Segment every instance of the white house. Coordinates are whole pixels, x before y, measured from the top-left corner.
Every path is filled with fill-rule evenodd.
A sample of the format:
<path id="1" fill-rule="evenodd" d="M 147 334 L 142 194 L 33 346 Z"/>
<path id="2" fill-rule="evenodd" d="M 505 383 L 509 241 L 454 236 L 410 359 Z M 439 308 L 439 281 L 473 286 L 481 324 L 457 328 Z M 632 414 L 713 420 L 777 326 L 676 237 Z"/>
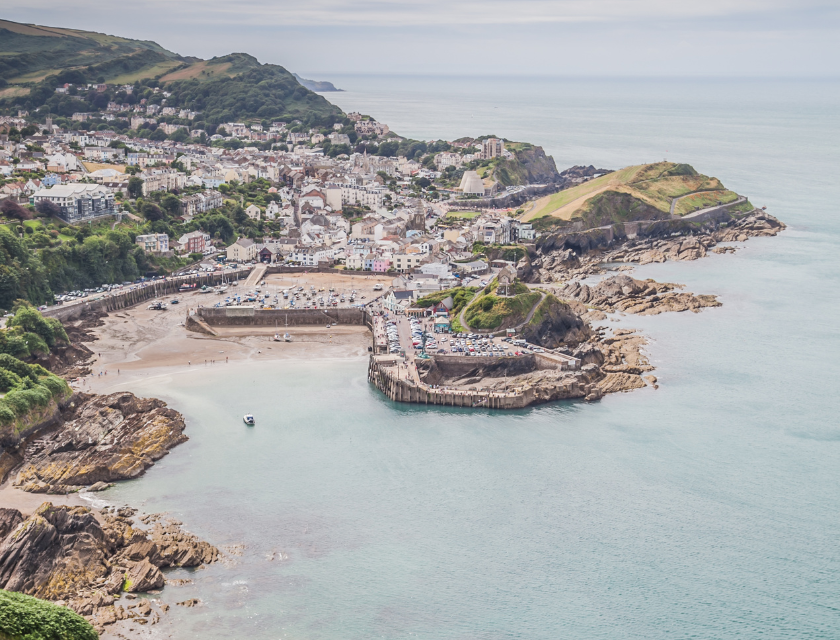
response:
<path id="1" fill-rule="evenodd" d="M 363 255 L 356 253 L 351 253 L 347 255 L 345 262 L 345 268 L 349 270 L 362 270 L 364 265 Z"/>
<path id="2" fill-rule="evenodd" d="M 323 209 L 326 203 L 326 198 L 324 194 L 317 190 L 314 189 L 309 191 L 300 198 L 299 203 L 302 208 L 305 204 L 309 204 L 314 208 L 319 209 Z"/>
<path id="3" fill-rule="evenodd" d="M 257 251 L 257 246 L 252 239 L 245 238 L 240 238 L 226 249 L 226 254 L 227 260 L 235 262 L 243 262 L 252 260 L 256 257 Z"/>
<path id="4" fill-rule="evenodd" d="M 261 212 L 260 208 L 253 204 L 250 204 L 245 210 L 246 215 L 250 218 L 256 220 L 260 220 L 261 216 Z"/>

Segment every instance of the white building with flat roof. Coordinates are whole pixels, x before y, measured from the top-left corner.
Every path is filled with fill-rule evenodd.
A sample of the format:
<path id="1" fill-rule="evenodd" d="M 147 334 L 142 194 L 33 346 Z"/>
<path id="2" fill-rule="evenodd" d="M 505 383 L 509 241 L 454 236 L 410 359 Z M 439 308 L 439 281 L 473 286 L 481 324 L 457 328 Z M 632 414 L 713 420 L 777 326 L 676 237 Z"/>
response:
<path id="1" fill-rule="evenodd" d="M 96 184 L 65 184 L 54 186 L 48 189 L 42 189 L 34 193 L 30 200 L 33 205 L 37 205 L 40 201 L 48 201 L 56 205 L 59 209 L 59 217 L 66 222 L 73 223 L 87 220 L 116 213 L 114 194 L 104 187 Z"/>

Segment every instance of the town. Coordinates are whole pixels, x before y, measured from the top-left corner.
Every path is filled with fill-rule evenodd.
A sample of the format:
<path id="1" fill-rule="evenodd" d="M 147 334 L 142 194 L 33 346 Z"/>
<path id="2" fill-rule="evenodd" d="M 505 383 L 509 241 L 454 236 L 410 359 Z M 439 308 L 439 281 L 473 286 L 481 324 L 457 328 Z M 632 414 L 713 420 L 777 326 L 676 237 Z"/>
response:
<path id="1" fill-rule="evenodd" d="M 493 266 L 483 253 L 484 247 L 533 242 L 538 232 L 532 224 L 518 220 L 518 205 L 534 195 L 558 190 L 559 173 L 555 183 L 505 186 L 492 176 L 498 162 L 517 162 L 514 154 L 499 137 L 411 143 L 408 155 L 397 155 L 403 140 L 384 125 L 358 113 L 350 113 L 328 127 L 305 128 L 300 121 L 232 122 L 199 130 L 166 121 L 199 122 L 202 114 L 166 106 L 167 92 L 143 87 L 145 98 L 129 102 L 108 101 L 101 113 L 75 113 L 60 126 L 49 116 L 41 123 L 31 119 L 26 111 L 0 118 L 0 196 L 6 216 L 16 205 L 43 223 L 52 221 L 52 237 L 62 237 L 62 225 L 101 225 L 129 229 L 137 245 L 151 258 L 178 258 L 204 267 L 254 262 L 306 268 L 329 268 L 406 276 L 399 289 L 412 292 L 414 298 L 459 285 L 463 279 L 486 275 Z M 136 86 L 89 85 L 78 89 L 124 98 L 140 90 Z M 118 134 L 107 126 L 120 119 L 132 129 Z M 54 89 L 59 93 L 77 89 L 69 84 Z M 497 261 L 497 270 L 515 261 Z"/>

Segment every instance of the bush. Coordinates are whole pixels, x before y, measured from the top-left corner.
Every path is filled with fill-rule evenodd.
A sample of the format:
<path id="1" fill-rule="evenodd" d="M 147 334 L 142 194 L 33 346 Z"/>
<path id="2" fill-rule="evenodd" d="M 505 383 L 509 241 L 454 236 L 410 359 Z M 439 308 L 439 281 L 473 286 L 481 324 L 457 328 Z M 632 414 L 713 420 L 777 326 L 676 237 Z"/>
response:
<path id="1" fill-rule="evenodd" d="M 3 397 L 2 402 L 12 410 L 16 416 L 20 417 L 26 415 L 30 410 L 29 399 L 23 395 L 25 390 L 19 389 L 13 389 Z"/>
<path id="2" fill-rule="evenodd" d="M 21 327 L 25 332 L 35 334 L 41 338 L 44 343 L 49 347 L 54 346 L 57 338 L 67 343 L 68 338 L 62 325 L 58 320 L 51 318 L 46 318 L 36 309 L 27 303 L 22 303 L 17 308 L 14 317 L 9 319 L 7 326 L 12 327 Z M 45 351 L 49 351 L 48 347 Z"/>
<path id="3" fill-rule="evenodd" d="M 71 610 L 27 595 L 0 590 L 0 636 L 24 640 L 98 640 L 98 634 L 86 620 Z"/>
<path id="4" fill-rule="evenodd" d="M 37 375 L 32 370 L 30 366 L 14 357 L 6 354 L 0 354 L 0 369 L 8 370 L 14 373 L 22 379 L 28 378 L 37 383 Z"/>
<path id="5" fill-rule="evenodd" d="M 0 392 L 6 392 L 22 384 L 22 378 L 10 370 L 0 369 Z"/>
<path id="6" fill-rule="evenodd" d="M 62 395 L 69 391 L 69 388 L 66 382 L 62 379 L 56 376 L 50 376 L 41 380 L 40 384 L 48 389 L 53 397 L 57 397 Z"/>
<path id="7" fill-rule="evenodd" d="M 0 404 L 0 424 L 8 424 L 14 422 L 16 418 L 15 413 L 7 406 L 1 403 Z"/>
<path id="8" fill-rule="evenodd" d="M 49 347 L 45 341 L 38 335 L 32 332 L 24 334 L 24 340 L 31 355 L 32 354 L 37 353 L 48 354 L 50 351 Z"/>

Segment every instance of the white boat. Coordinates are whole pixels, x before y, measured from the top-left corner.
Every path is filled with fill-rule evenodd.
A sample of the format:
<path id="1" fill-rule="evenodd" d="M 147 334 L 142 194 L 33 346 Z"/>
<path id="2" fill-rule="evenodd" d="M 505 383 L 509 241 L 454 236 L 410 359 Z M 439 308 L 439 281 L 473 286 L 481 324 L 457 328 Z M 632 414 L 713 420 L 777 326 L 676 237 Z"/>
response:
<path id="1" fill-rule="evenodd" d="M 251 414 L 246 414 L 243 418 L 244 423 L 247 425 L 251 426 L 255 425 L 255 419 L 253 415 Z"/>
<path id="2" fill-rule="evenodd" d="M 286 332 L 283 337 L 284 341 L 287 342 L 291 342 L 292 337 L 291 336 L 288 332 Z"/>

